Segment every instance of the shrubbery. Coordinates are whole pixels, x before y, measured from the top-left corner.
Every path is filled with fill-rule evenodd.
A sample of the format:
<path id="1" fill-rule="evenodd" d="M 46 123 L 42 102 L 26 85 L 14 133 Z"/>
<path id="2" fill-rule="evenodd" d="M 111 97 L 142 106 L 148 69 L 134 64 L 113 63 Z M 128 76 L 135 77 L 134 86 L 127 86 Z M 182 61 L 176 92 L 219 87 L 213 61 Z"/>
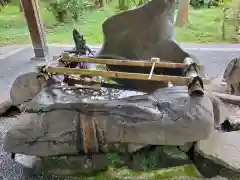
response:
<path id="1" fill-rule="evenodd" d="M 77 21 L 82 14 L 83 14 L 84 6 L 83 0 L 53 0 L 49 2 L 49 6 L 48 10 L 52 12 L 55 17 L 57 21 L 61 22 L 65 22 L 65 21 L 67 18 L 69 16 L 76 21 Z"/>
<path id="2" fill-rule="evenodd" d="M 54 15 L 57 21 L 62 22 L 63 22 L 70 16 L 73 20 L 77 21 L 82 14 L 83 16 L 84 10 L 91 9 L 103 8 L 105 3 L 111 3 L 115 1 L 119 10 L 126 10 L 130 8 L 140 6 L 149 0 L 52 0 L 50 1 L 45 1 L 49 3 L 49 8 L 48 8 Z"/>
<path id="3" fill-rule="evenodd" d="M 206 8 L 215 7 L 219 6 L 219 0 L 190 0 L 190 5 L 194 8 Z"/>
<path id="4" fill-rule="evenodd" d="M 11 0 L 0 0 L 0 6 L 2 6 L 2 7 L 11 2 Z"/>
<path id="5" fill-rule="evenodd" d="M 77 21 L 82 14 L 83 14 L 85 9 L 93 9 L 100 8 L 104 7 L 105 2 L 107 4 L 112 2 L 113 1 L 117 4 L 117 9 L 121 10 L 127 10 L 127 9 L 135 7 L 140 6 L 150 0 L 51 0 L 52 1 L 45 1 L 50 3 L 49 9 L 54 15 L 59 22 L 64 22 L 67 17 L 67 16 L 71 16 L 71 18 Z M 194 8 L 208 8 L 214 6 L 218 6 L 220 0 L 190 0 L 190 5 Z M 178 4 L 180 0 L 176 0 L 177 5 Z"/>

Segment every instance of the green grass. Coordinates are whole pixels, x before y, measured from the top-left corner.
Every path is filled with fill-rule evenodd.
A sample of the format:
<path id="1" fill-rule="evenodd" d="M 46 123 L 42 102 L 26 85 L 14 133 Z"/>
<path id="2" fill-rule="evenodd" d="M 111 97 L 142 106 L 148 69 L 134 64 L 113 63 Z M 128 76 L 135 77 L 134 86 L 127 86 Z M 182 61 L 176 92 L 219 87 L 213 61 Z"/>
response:
<path id="1" fill-rule="evenodd" d="M 102 180 L 106 179 L 117 180 L 121 180 L 123 177 L 130 180 L 131 179 L 153 180 L 166 179 L 174 179 L 182 177 L 186 178 L 199 178 L 202 176 L 199 176 L 197 171 L 194 165 L 185 165 L 181 166 L 173 167 L 170 168 L 157 170 L 153 171 L 149 171 L 135 172 L 127 168 L 120 168 L 116 169 L 114 168 L 110 168 L 105 172 L 100 174 L 93 177 L 88 177 L 90 178 L 85 180 Z M 76 180 L 79 180 L 79 178 L 76 178 Z"/>
<path id="2" fill-rule="evenodd" d="M 70 19 L 68 23 L 62 24 L 57 23 L 55 19 L 51 13 L 47 11 L 46 6 L 42 3 L 40 8 L 42 17 L 44 22 L 46 37 L 48 43 L 72 43 L 72 31 L 73 27 L 78 28 L 84 35 L 86 39 L 89 44 L 101 44 L 103 40 L 101 25 L 104 20 L 112 15 L 118 13 L 115 7 L 106 6 L 103 10 L 97 10 L 90 12 L 86 12 L 79 22 L 74 25 Z M 221 22 L 221 10 L 216 8 L 214 9 L 205 9 L 195 10 L 191 9 L 189 13 L 189 24 L 182 28 L 175 28 L 175 37 L 178 42 L 198 42 L 205 43 L 218 42 L 222 42 L 221 35 L 221 30 L 220 26 Z M 24 19 L 23 14 L 19 12 L 19 6 L 9 5 L 0 12 L 0 44 L 16 44 L 29 43 L 30 39 L 27 26 Z M 231 37 L 227 37 L 226 41 L 230 42 L 232 41 Z"/>

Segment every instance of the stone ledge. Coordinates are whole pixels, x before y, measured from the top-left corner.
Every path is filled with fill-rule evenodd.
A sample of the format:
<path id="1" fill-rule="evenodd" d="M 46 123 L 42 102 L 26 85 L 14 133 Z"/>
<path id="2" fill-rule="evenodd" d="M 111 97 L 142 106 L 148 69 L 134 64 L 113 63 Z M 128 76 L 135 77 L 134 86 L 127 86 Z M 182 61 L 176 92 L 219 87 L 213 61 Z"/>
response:
<path id="1" fill-rule="evenodd" d="M 196 150 L 204 157 L 211 160 L 217 164 L 219 164 L 227 168 L 235 171 L 236 172 L 240 173 L 240 146 L 239 141 L 240 135 L 240 131 L 234 131 L 232 132 L 223 132 L 225 133 L 219 132 L 214 132 L 208 140 L 200 141 L 197 143 Z"/>

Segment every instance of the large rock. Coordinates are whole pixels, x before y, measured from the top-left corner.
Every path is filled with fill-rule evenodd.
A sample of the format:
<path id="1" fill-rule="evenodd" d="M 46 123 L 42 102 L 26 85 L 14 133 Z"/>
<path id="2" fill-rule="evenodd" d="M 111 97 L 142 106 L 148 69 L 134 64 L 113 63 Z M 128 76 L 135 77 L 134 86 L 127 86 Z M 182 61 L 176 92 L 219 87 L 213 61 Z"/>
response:
<path id="1" fill-rule="evenodd" d="M 147 145 L 174 145 L 179 146 L 189 142 L 206 139 L 211 134 L 215 127 L 219 127 L 221 123 L 225 118 L 223 112 L 224 107 L 220 100 L 206 93 L 203 97 L 189 97 L 187 91 L 180 87 L 160 89 L 149 95 L 141 95 L 118 99 L 112 99 L 108 92 L 102 97 L 108 100 L 94 100 L 95 95 L 91 96 L 80 96 L 70 95 L 61 89 L 48 88 L 44 88 L 31 102 L 22 105 L 21 109 L 23 112 L 20 117 L 17 124 L 13 125 L 8 132 L 5 140 L 4 147 L 6 151 L 38 156 L 45 156 L 67 154 L 75 154 L 84 149 L 86 143 L 90 143 L 94 152 L 99 151 L 104 152 L 116 150 L 122 152 L 130 152 L 135 151 L 132 145 L 140 145 L 137 149 Z M 86 141 L 85 134 L 89 132 L 90 138 Z M 160 103 L 156 106 L 155 101 Z M 86 90 L 85 94 L 91 90 Z M 116 147 L 119 142 L 120 146 Z"/>
<path id="2" fill-rule="evenodd" d="M 80 118 L 84 115 L 77 112 L 81 109 L 72 108 L 70 104 L 79 103 L 81 104 L 81 99 L 87 96 L 92 99 L 107 100 L 115 99 L 119 97 L 123 98 L 127 96 L 132 96 L 140 93 L 130 91 L 126 91 L 102 88 L 99 92 L 87 89 L 76 92 L 69 90 L 64 91 L 63 89 L 46 87 L 32 100 L 28 110 L 23 108 L 22 107 L 22 112 L 18 119 L 12 124 L 5 138 L 4 147 L 5 151 L 10 152 L 14 152 L 22 154 L 37 156 L 49 156 L 65 154 L 76 154 L 83 150 L 79 139 L 81 135 Z M 130 144 L 128 150 L 131 152 L 135 151 L 144 146 L 137 144 Z M 62 102 L 65 106 L 60 106 Z"/>
<path id="3" fill-rule="evenodd" d="M 180 48 L 178 44 L 172 40 L 174 8 L 174 0 L 169 0 L 165 1 L 161 0 L 151 0 L 141 7 L 122 12 L 107 19 L 102 26 L 104 37 L 104 43 L 102 48 L 98 55 L 99 57 L 106 58 L 114 58 L 142 60 L 149 60 L 153 57 L 159 57 L 163 61 L 167 61 L 179 63 L 183 62 L 185 58 L 191 56 L 181 48 Z M 114 79 L 119 83 L 123 84 L 130 88 L 137 88 L 148 92 L 167 85 L 166 83 L 153 81 L 146 81 L 123 79 Z M 150 73 L 151 68 L 119 66 L 108 65 L 108 68 L 113 71 L 120 71 L 140 73 Z M 182 69 L 155 68 L 154 73 L 157 74 L 165 74 L 179 76 L 185 75 Z M 194 57 L 193 57 L 196 62 L 198 60 Z"/>
<path id="4" fill-rule="evenodd" d="M 179 62 L 183 60 L 187 54 L 173 41 L 171 41 L 173 24 L 172 24 L 174 4 L 174 0 L 162 1 L 152 0 L 144 5 L 138 8 L 127 11 L 122 12 L 113 16 L 109 18 L 104 22 L 102 26 L 104 37 L 104 43 L 102 48 L 100 54 L 107 55 L 114 55 L 121 56 L 127 58 L 145 59 L 146 60 L 152 57 L 159 57 L 164 60 L 170 60 Z M 138 18 L 141 17 L 141 21 L 137 21 Z M 173 51 L 175 49 L 175 53 L 168 53 Z"/>
<path id="5" fill-rule="evenodd" d="M 232 171 L 240 173 L 240 143 L 239 145 L 240 132 L 238 131 L 235 131 L 231 132 L 224 132 L 226 133 L 218 132 L 214 132 L 209 139 L 203 141 L 199 141 L 197 144 L 196 148 L 197 152 L 201 154 L 204 157 L 211 160 L 217 164 L 219 164 L 228 169 L 232 170 Z"/>
<path id="6" fill-rule="evenodd" d="M 72 91 L 68 92 L 58 88 L 49 87 L 43 89 L 33 100 L 21 106 L 22 113 L 19 119 L 12 126 L 7 133 L 4 144 L 4 149 L 8 152 L 12 152 L 41 157 L 47 169 L 44 170 L 49 173 L 67 175 L 104 169 L 109 163 L 99 164 L 96 162 L 90 162 L 90 166 L 85 166 L 84 163 L 88 162 L 85 155 L 86 146 L 85 142 L 90 142 L 90 145 L 97 145 L 94 152 L 90 151 L 94 156 L 97 150 L 97 154 L 113 152 L 134 152 L 144 148 L 149 145 L 172 145 L 167 147 L 159 146 L 153 156 L 157 157 L 156 162 L 159 168 L 170 166 L 176 166 L 184 164 L 191 164 L 192 162 L 186 154 L 191 148 L 191 144 L 178 148 L 175 146 L 180 146 L 186 143 L 200 140 L 207 139 L 215 127 L 219 126 L 224 118 L 222 114 L 224 108 L 219 100 L 207 93 L 203 96 L 199 97 L 190 97 L 185 89 L 180 87 L 166 88 L 160 89 L 151 94 L 127 97 L 127 92 L 122 98 L 117 99 L 120 91 L 112 89 L 103 89 L 99 92 L 85 89 L 80 92 L 70 95 Z M 141 164 L 138 157 L 135 156 L 132 167 Z M 157 100 L 160 103 L 158 108 L 154 105 L 153 100 Z M 145 162 L 142 154 L 140 161 Z M 99 156 L 100 160 L 103 161 L 105 157 Z M 71 166 L 72 171 L 64 166 Z M 92 126 L 86 129 L 86 125 Z M 83 136 L 87 133 L 89 137 Z M 79 169 L 75 168 L 77 166 L 81 167 Z"/>

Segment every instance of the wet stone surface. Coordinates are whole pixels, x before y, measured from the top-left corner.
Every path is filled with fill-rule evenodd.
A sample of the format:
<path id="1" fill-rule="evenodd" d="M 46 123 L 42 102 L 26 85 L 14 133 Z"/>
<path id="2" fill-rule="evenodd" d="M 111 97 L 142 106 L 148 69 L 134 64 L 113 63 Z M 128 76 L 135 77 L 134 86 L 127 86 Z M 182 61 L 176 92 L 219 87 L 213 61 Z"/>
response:
<path id="1" fill-rule="evenodd" d="M 145 93 L 133 91 L 129 91 L 116 89 L 104 88 L 99 89 L 101 90 L 82 89 L 76 90 L 63 90 L 65 93 L 71 95 L 75 97 L 86 97 L 95 100 L 108 100 L 119 99 L 128 97 L 132 96 L 141 95 Z"/>
<path id="2" fill-rule="evenodd" d="M 13 123 L 16 123 L 18 116 L 15 116 L 11 117 L 0 117 L 0 141 L 1 145 L 0 150 L 0 178 L 2 178 L 5 180 L 73 180 L 76 178 L 74 177 L 60 177 L 52 175 L 47 174 L 39 175 L 35 177 L 29 176 L 33 173 L 33 169 L 29 169 L 18 163 L 11 160 L 10 156 L 11 155 L 6 153 L 3 149 L 3 144 L 5 135 L 8 130 Z M 116 89 L 109 90 L 105 88 L 102 88 L 101 91 L 87 90 L 65 90 L 65 93 L 70 94 L 68 95 L 74 94 L 82 97 L 86 96 L 87 97 L 91 96 L 91 99 L 97 99 L 101 100 L 106 99 L 115 99 L 122 98 L 139 94 L 144 94 L 142 93 L 137 93 L 133 91 L 116 90 Z M 54 170 L 51 173 L 51 169 L 49 172 L 50 173 L 54 174 Z M 57 169 L 55 173 L 58 171 Z"/>
<path id="3" fill-rule="evenodd" d="M 186 154 L 180 151 L 176 148 L 158 147 L 159 148 L 155 151 L 147 153 L 143 153 L 135 154 L 132 160 L 133 163 L 130 166 L 130 168 L 144 170 L 144 167 L 152 166 L 152 168 L 163 168 L 169 166 L 175 166 L 183 164 L 192 164 L 192 162 Z M 0 171 L 7 180 L 13 179 L 14 180 L 27 180 L 30 178 L 24 175 L 26 174 L 30 174 L 31 170 L 24 168 L 20 165 L 11 161 L 10 157 L 4 152 L 1 153 L 2 162 L 1 163 L 2 167 Z M 115 90 L 113 89 L 109 91 L 104 88 L 98 92 L 91 90 L 80 90 L 74 92 L 75 95 L 79 97 L 90 96 L 94 99 L 118 99 L 119 97 L 124 98 L 124 97 L 133 96 L 137 94 L 143 94 L 141 93 L 137 93 L 130 91 Z M 68 174 L 73 172 L 75 173 L 79 173 L 80 169 L 75 169 L 75 171 L 61 170 L 61 168 L 54 169 L 55 162 L 59 160 L 58 158 L 54 159 L 50 158 L 44 161 L 47 162 L 48 166 L 52 166 L 52 169 L 49 169 L 48 173 L 68 175 Z M 7 130 L 11 124 L 16 123 L 15 117 L 11 117 L 13 118 L 4 119 L 0 122 L 4 124 L 3 125 L 1 131 L 1 144 L 5 134 Z M 31 178 L 31 180 L 40 179 L 48 180 L 63 179 L 69 180 L 72 178 L 68 177 L 61 178 L 57 177 L 48 175 L 40 176 Z M 69 163 L 68 158 L 63 158 L 60 164 L 61 166 L 65 163 Z M 229 173 L 227 169 L 225 169 L 221 170 L 221 172 L 225 176 L 227 172 L 227 178 Z M 73 95 L 73 91 L 68 90 L 68 94 L 72 94 Z M 76 159 L 71 156 L 70 160 L 75 161 Z M 146 159 L 151 161 L 149 165 L 146 160 Z M 216 172 L 220 172 L 218 168 L 215 172 L 217 176 Z M 201 165 L 207 164 L 199 162 Z M 233 178 L 237 177 L 234 174 Z M 8 158 L 5 157 L 8 156 Z"/>
<path id="4" fill-rule="evenodd" d="M 107 100 L 121 99 L 127 96 L 133 96 L 140 93 L 136 93 L 129 91 L 125 91 L 103 88 L 99 91 L 84 89 L 86 90 L 69 91 L 67 92 L 62 89 L 55 89 L 51 87 L 47 87 L 42 90 L 40 94 L 33 100 L 22 107 L 27 107 L 22 114 L 23 118 L 19 120 L 20 125 L 16 130 L 12 129 L 9 132 L 7 137 L 8 141 L 6 148 L 11 152 L 26 153 L 30 155 L 44 156 L 59 155 L 65 152 L 69 155 L 78 153 L 77 147 L 68 147 L 67 145 L 65 150 L 65 140 L 70 142 L 73 134 L 76 133 L 76 130 L 72 131 L 71 119 L 73 121 L 76 111 L 71 108 L 74 107 L 82 108 L 82 99 L 92 99 Z M 169 147 L 160 147 L 159 151 L 152 156 L 157 160 L 153 163 L 155 167 L 163 168 L 170 166 L 176 166 L 186 164 L 193 164 L 192 162 L 186 154 L 175 147 L 167 148 Z M 181 88 L 173 89 L 175 88 L 166 88 L 154 92 L 155 97 L 163 97 L 162 99 L 173 101 L 181 97 L 180 99 L 184 97 L 188 99 L 188 94 L 183 92 Z M 48 161 L 47 166 L 53 165 L 52 169 L 47 172 L 55 173 L 70 174 L 73 172 L 72 171 L 65 169 L 65 171 L 60 171 L 61 168 L 71 162 L 78 162 L 82 157 L 73 157 L 70 156 L 65 159 L 58 159 L 56 156 L 56 160 L 60 161 L 62 166 L 54 170 L 55 160 L 53 159 L 47 158 Z M 103 106 L 106 103 L 111 104 L 111 102 L 117 103 L 118 106 L 120 102 L 140 102 L 143 107 L 146 102 L 148 105 L 149 99 L 140 99 L 147 96 L 139 96 L 137 97 L 128 98 L 123 101 L 104 101 Z M 109 121 L 112 126 L 106 127 L 107 131 L 104 137 L 109 140 L 115 136 L 114 132 L 108 129 L 114 129 L 113 122 Z M 156 143 L 150 139 L 156 138 L 159 134 L 153 137 L 152 135 L 148 136 L 145 135 L 144 139 L 148 138 L 150 140 L 144 141 L 144 144 L 151 142 Z M 45 140 L 51 148 L 53 145 L 55 154 L 52 153 L 52 147 L 50 151 L 44 146 Z M 38 143 L 28 146 L 28 142 L 24 141 L 34 141 L 35 137 Z M 82 172 L 80 165 L 77 165 L 78 169 L 76 167 L 75 173 Z M 19 127 L 22 127 L 29 132 L 22 133 L 19 131 Z M 140 158 L 146 157 L 146 155 L 151 153 L 145 150 L 145 155 L 141 154 Z M 141 165 L 142 163 L 134 160 L 135 164 L 131 166 Z M 131 142 L 137 142 L 139 135 Z M 104 119 L 100 119 L 100 122 L 107 118 L 112 119 L 103 115 Z M 63 142 L 57 143 L 60 141 L 59 137 L 63 137 Z M 37 116 L 28 120 L 28 116 L 32 116 Z M 134 134 L 130 134 L 128 138 L 132 138 Z M 35 110 L 33 112 L 29 112 L 31 108 Z M 32 134 L 32 137 L 28 137 L 28 134 Z M 92 101 L 98 103 L 103 101 Z M 20 132 L 21 136 L 15 134 Z M 49 141 L 55 140 L 52 144 Z M 62 149 L 64 152 L 57 152 Z M 77 141 L 73 139 L 75 145 Z M 107 106 L 107 111 L 109 108 L 111 106 Z M 208 98 L 207 94 L 204 98 Z M 90 106 L 90 110 L 94 107 Z M 50 115 L 56 113 L 58 115 Z M 24 118 L 24 114 L 28 115 Z M 71 131 L 70 135 L 67 131 Z M 97 165 L 97 169 L 99 169 L 99 165 Z M 47 108 L 53 105 L 50 109 Z M 99 108 L 97 105 L 95 108 Z M 72 117 L 68 113 L 72 114 Z M 69 120 L 67 117 L 71 117 Z M 13 136 L 11 138 L 11 132 Z M 45 135 L 41 135 L 42 132 Z M 108 133 L 112 135 L 106 135 Z M 137 159 L 136 156 L 133 158 Z M 101 111 L 102 106 L 100 106 Z M 138 141 L 141 142 L 142 139 Z M 23 144 L 20 143 L 21 140 Z M 83 156 L 83 161 L 85 161 Z"/>

